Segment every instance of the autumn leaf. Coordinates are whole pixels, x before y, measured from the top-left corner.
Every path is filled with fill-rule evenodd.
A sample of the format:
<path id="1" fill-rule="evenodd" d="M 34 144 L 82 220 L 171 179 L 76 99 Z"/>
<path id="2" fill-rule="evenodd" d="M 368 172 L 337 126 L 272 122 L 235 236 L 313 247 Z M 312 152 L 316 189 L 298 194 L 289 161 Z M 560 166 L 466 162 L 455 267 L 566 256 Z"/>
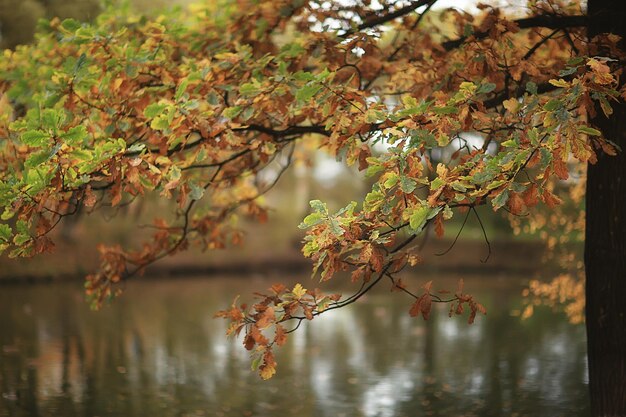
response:
<path id="1" fill-rule="evenodd" d="M 525 204 L 523 198 L 517 193 L 509 193 L 508 205 L 509 209 L 512 214 L 517 215 L 523 214 L 525 208 Z"/>
<path id="2" fill-rule="evenodd" d="M 266 349 L 263 355 L 263 362 L 259 369 L 259 373 L 262 379 L 267 380 L 271 378 L 276 372 L 276 365 L 275 359 L 273 353 L 271 349 Z"/>
<path id="3" fill-rule="evenodd" d="M 274 342 L 279 346 L 283 346 L 286 342 L 287 338 L 286 333 L 283 327 L 279 324 L 276 325 L 275 335 Z"/>
<path id="4" fill-rule="evenodd" d="M 298 300 L 299 300 L 306 294 L 307 290 L 304 288 L 303 288 L 301 284 L 297 283 L 294 287 L 292 291 L 292 293 L 297 301 Z"/>
<path id="5" fill-rule="evenodd" d="M 544 202 L 548 207 L 552 209 L 561 204 L 562 200 L 548 190 L 544 190 L 543 195 L 542 193 L 542 198 Z"/>

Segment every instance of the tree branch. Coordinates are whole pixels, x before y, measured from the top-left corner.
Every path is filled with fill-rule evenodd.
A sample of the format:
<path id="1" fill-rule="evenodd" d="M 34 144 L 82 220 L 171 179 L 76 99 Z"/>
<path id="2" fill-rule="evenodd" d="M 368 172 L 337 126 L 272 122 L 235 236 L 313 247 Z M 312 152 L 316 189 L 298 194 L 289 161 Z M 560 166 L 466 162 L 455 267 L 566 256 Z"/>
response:
<path id="1" fill-rule="evenodd" d="M 386 13 L 382 15 L 378 15 L 366 20 L 355 29 L 346 31 L 345 33 L 339 36 L 344 38 L 365 29 L 381 25 L 397 18 L 408 14 L 420 7 L 429 5 L 437 0 L 418 0 L 394 11 Z"/>
<path id="2" fill-rule="evenodd" d="M 513 20 L 520 29 L 525 29 L 537 27 L 541 27 L 555 29 L 562 29 L 574 27 L 580 27 L 587 26 L 590 18 L 588 16 L 580 15 L 561 16 L 555 15 L 543 15 Z M 489 32 L 479 32 L 467 37 L 463 37 L 445 42 L 442 43 L 443 48 L 449 51 L 459 47 L 469 39 L 481 40 L 489 36 Z"/>

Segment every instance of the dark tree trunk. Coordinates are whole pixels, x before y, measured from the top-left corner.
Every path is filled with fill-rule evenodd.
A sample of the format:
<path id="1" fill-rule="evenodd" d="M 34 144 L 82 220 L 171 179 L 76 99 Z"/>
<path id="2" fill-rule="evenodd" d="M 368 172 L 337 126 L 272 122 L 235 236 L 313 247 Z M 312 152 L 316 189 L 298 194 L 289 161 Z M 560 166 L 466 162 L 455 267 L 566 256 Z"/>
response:
<path id="1" fill-rule="evenodd" d="M 626 104 L 614 104 L 614 114 L 608 119 L 600 112 L 591 122 L 603 131 L 604 136 L 620 145 L 623 151 L 616 156 L 599 155 L 597 164 L 588 166 L 586 201 L 585 267 L 586 271 L 586 320 L 588 345 L 589 382 L 592 416 L 597 417 L 626 417 L 626 153 Z M 588 12 L 591 19 L 588 29 L 590 37 L 599 33 L 610 32 L 626 37 L 626 2 L 622 0 L 588 0 Z"/>

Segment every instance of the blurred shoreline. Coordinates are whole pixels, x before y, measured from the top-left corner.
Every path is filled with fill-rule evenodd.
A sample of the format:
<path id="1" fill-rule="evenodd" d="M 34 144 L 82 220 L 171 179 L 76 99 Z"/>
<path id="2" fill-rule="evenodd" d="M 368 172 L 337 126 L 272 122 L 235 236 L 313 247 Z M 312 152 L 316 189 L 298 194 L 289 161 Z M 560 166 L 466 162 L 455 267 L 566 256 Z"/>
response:
<path id="1" fill-rule="evenodd" d="M 453 248 L 446 255 L 438 256 L 452 245 L 452 239 L 432 239 L 422 248 L 421 255 L 424 261 L 411 269 L 431 272 L 489 274 L 506 272 L 528 274 L 529 278 L 540 273 L 544 274 L 558 269 L 556 265 L 544 261 L 545 244 L 535 240 L 504 240 L 491 242 L 491 253 L 487 262 L 482 262 L 489 253 L 489 249 L 484 241 L 472 240 L 457 241 Z M 288 273 L 308 276 L 311 269 L 311 261 L 301 255 L 296 247 L 279 252 L 251 250 L 245 248 L 207 252 L 184 252 L 147 267 L 144 274 L 133 279 L 157 278 L 161 279 L 187 277 L 209 278 L 220 275 L 231 275 Z M 42 255 L 36 258 L 11 260 L 4 257 L 0 260 L 0 285 L 7 284 L 37 283 L 82 280 L 88 274 L 96 270 L 98 263 L 96 254 L 81 253 L 76 247 L 66 248 L 60 245 L 54 253 Z"/>

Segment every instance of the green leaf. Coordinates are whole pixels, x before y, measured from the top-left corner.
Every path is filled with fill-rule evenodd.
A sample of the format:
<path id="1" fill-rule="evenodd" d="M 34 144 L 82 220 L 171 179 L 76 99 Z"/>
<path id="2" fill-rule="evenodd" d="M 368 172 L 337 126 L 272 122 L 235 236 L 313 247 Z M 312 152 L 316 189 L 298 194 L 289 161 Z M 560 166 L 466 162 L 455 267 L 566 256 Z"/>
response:
<path id="1" fill-rule="evenodd" d="M 443 179 L 439 177 L 436 177 L 430 184 L 430 190 L 436 190 L 440 188 L 447 183 L 446 182 L 444 179 Z"/>
<path id="2" fill-rule="evenodd" d="M 43 146 L 48 144 L 50 137 L 48 133 L 38 130 L 33 130 L 22 133 L 21 140 L 24 144 L 31 146 Z"/>
<path id="3" fill-rule="evenodd" d="M 50 152 L 46 150 L 40 152 L 32 153 L 25 162 L 24 165 L 29 168 L 36 167 L 40 165 L 50 159 Z"/>
<path id="4" fill-rule="evenodd" d="M 368 166 L 368 167 L 365 174 L 368 178 L 373 176 L 382 171 L 385 169 L 384 166 L 376 164 L 372 164 Z"/>
<path id="5" fill-rule="evenodd" d="M 460 192 L 466 192 L 467 190 L 466 186 L 461 183 L 457 181 L 456 181 L 451 184 L 453 189 Z"/>
<path id="6" fill-rule="evenodd" d="M 259 87 L 257 84 L 253 83 L 245 83 L 240 86 L 239 91 L 241 95 L 246 96 L 252 96 L 256 95 L 259 91 Z"/>
<path id="7" fill-rule="evenodd" d="M 319 200 L 311 200 L 309 203 L 312 208 L 317 212 L 328 214 L 328 210 L 326 204 Z"/>
<path id="8" fill-rule="evenodd" d="M 306 49 L 299 44 L 294 42 L 295 43 L 291 43 L 284 45 L 281 49 L 281 55 L 286 57 L 293 58 L 299 56 L 305 52 L 306 52 Z"/>
<path id="9" fill-rule="evenodd" d="M 317 309 L 320 313 L 328 308 L 331 301 L 330 297 L 326 296 L 325 295 L 317 304 Z"/>
<path id="10" fill-rule="evenodd" d="M 440 147 L 444 147 L 448 145 L 450 142 L 450 138 L 447 134 L 443 133 L 442 133 L 438 135 L 437 135 L 436 139 L 437 143 Z"/>
<path id="11" fill-rule="evenodd" d="M 15 212 L 9 209 L 9 207 L 5 207 L 5 209 L 1 215 L 0 214 L 0 219 L 5 221 L 10 219 L 14 217 L 15 216 Z"/>
<path id="12" fill-rule="evenodd" d="M 561 77 L 565 77 L 573 74 L 577 72 L 578 68 L 579 67 L 569 67 L 567 68 L 562 70 L 557 74 Z"/>
<path id="13" fill-rule="evenodd" d="M 508 190 L 504 190 L 494 198 L 492 200 L 492 205 L 494 210 L 496 210 L 500 208 L 505 205 L 509 198 L 509 195 Z"/>
<path id="14" fill-rule="evenodd" d="M 68 131 L 60 135 L 60 138 L 64 140 L 68 145 L 74 145 L 78 144 L 82 141 L 87 137 L 87 131 L 85 126 L 80 125 L 69 129 Z"/>
<path id="15" fill-rule="evenodd" d="M 378 208 L 383 204 L 385 200 L 385 196 L 382 192 L 378 191 L 372 191 L 366 195 L 364 205 L 363 207 L 364 211 L 369 212 L 375 211 Z"/>
<path id="16" fill-rule="evenodd" d="M 150 119 L 154 118 L 163 113 L 163 112 L 168 105 L 163 103 L 152 103 L 146 107 L 144 111 L 144 115 L 145 117 Z"/>
<path id="17" fill-rule="evenodd" d="M 486 84 L 481 84 L 476 91 L 476 94 L 486 94 L 491 92 L 495 90 L 496 86 L 496 84 L 492 83 L 484 83 Z"/>
<path id="18" fill-rule="evenodd" d="M 87 58 L 85 53 L 82 53 L 76 61 L 73 71 L 73 73 L 76 77 L 76 75 L 84 66 L 86 62 Z"/>
<path id="19" fill-rule="evenodd" d="M 72 34 L 82 26 L 82 24 L 78 21 L 74 19 L 66 19 L 61 23 L 60 27 L 65 31 Z"/>
<path id="20" fill-rule="evenodd" d="M 58 126 L 61 125 L 64 118 L 63 114 L 59 111 L 54 109 L 45 109 L 41 115 L 42 127 L 46 129 L 56 130 Z"/>
<path id="21" fill-rule="evenodd" d="M 422 230 L 426 222 L 427 217 L 430 212 L 430 208 L 427 206 L 422 206 L 415 209 L 409 218 L 409 224 L 410 228 L 417 233 Z"/>
<path id="22" fill-rule="evenodd" d="M 23 234 L 16 234 L 13 239 L 13 243 L 18 246 L 20 246 L 31 240 L 31 237 L 29 235 Z"/>
<path id="23" fill-rule="evenodd" d="M 299 71 L 295 73 L 292 76 L 294 80 L 306 82 L 315 80 L 315 76 L 312 73 L 303 71 Z"/>
<path id="24" fill-rule="evenodd" d="M 190 181 L 189 185 L 191 190 L 189 194 L 189 197 L 193 200 L 199 200 L 203 197 L 205 190 L 204 188 Z"/>
<path id="25" fill-rule="evenodd" d="M 29 230 L 28 228 L 29 226 L 27 222 L 23 220 L 19 220 L 16 222 L 16 226 L 18 233 L 25 234 L 29 234 Z"/>
<path id="26" fill-rule="evenodd" d="M 165 130 L 169 128 L 170 127 L 170 123 L 168 119 L 168 118 L 163 115 L 160 116 L 152 120 L 150 124 L 151 128 L 155 130 Z"/>
<path id="27" fill-rule="evenodd" d="M 229 107 L 225 109 L 224 110 L 222 114 L 223 114 L 223 116 L 229 119 L 234 119 L 240 113 L 242 109 L 241 106 L 232 106 L 234 107 Z"/>
<path id="28" fill-rule="evenodd" d="M 494 181 L 487 185 L 486 189 L 489 190 L 495 189 L 501 186 L 507 182 L 504 180 L 496 180 L 498 181 Z"/>
<path id="29" fill-rule="evenodd" d="M 319 250 L 319 245 L 317 241 L 311 240 L 304 245 L 302 250 L 303 254 L 305 257 L 309 257 L 313 254 L 318 252 Z"/>
<path id="30" fill-rule="evenodd" d="M 182 175 L 182 171 L 181 170 L 178 166 L 174 165 L 172 165 L 169 170 L 167 176 L 170 181 L 175 181 L 180 179 Z"/>
<path id="31" fill-rule="evenodd" d="M 0 224 L 0 241 L 8 242 L 10 239 L 12 235 L 12 230 L 10 226 L 6 224 Z"/>
<path id="32" fill-rule="evenodd" d="M 419 105 L 415 97 L 408 95 L 403 95 L 401 99 L 405 109 L 415 108 Z"/>
<path id="33" fill-rule="evenodd" d="M 341 236 L 344 234 L 344 230 L 341 227 L 337 219 L 335 218 L 331 218 L 330 221 L 330 228 L 332 232 L 335 236 Z"/>
<path id="34" fill-rule="evenodd" d="M 423 204 L 423 205 L 414 209 L 409 218 L 409 225 L 415 235 L 416 234 L 420 233 L 426 224 L 428 220 L 434 217 L 441 211 L 442 207 L 431 208 L 427 204 Z"/>
<path id="35" fill-rule="evenodd" d="M 186 91 L 186 89 L 189 83 L 189 81 L 186 77 L 183 81 L 181 81 L 177 88 L 175 95 L 175 100 L 178 101 L 181 99 L 183 95 Z"/>
<path id="36" fill-rule="evenodd" d="M 79 160 L 84 161 L 89 161 L 93 159 L 93 155 L 92 151 L 88 150 L 79 149 L 75 149 L 69 154 L 73 157 Z"/>
<path id="37" fill-rule="evenodd" d="M 308 215 L 304 218 L 302 223 L 298 226 L 301 229 L 306 229 L 306 228 L 314 226 L 321 223 L 328 217 L 323 214 L 318 212 L 316 212 Z"/>
<path id="38" fill-rule="evenodd" d="M 539 92 L 538 91 L 536 83 L 530 81 L 526 83 L 526 90 L 531 94 L 535 95 Z"/>
<path id="39" fill-rule="evenodd" d="M 263 358 L 263 356 L 262 355 L 258 355 L 252 360 L 251 365 L 251 369 L 252 371 L 256 371 L 260 365 Z"/>
<path id="40" fill-rule="evenodd" d="M 602 133 L 598 130 L 587 126 L 582 125 L 584 126 L 578 126 L 577 128 L 578 132 L 592 136 L 600 136 L 601 134 Z"/>
<path id="41" fill-rule="evenodd" d="M 434 114 L 440 115 L 453 114 L 458 113 L 458 108 L 457 108 L 453 106 L 444 106 L 440 107 L 434 107 L 432 110 Z"/>
<path id="42" fill-rule="evenodd" d="M 405 176 L 401 176 L 400 179 L 400 187 L 403 192 L 407 194 L 408 194 L 412 193 L 415 189 L 418 183 L 414 180 Z"/>
<path id="43" fill-rule="evenodd" d="M 134 144 L 129 147 L 128 147 L 127 151 L 130 153 L 138 153 L 142 151 L 146 148 L 146 145 L 142 143 L 134 143 Z"/>
<path id="44" fill-rule="evenodd" d="M 580 56 L 578 57 L 574 57 L 568 60 L 567 63 L 568 66 L 575 66 L 579 65 L 585 61 L 585 57 L 584 56 Z"/>
<path id="45" fill-rule="evenodd" d="M 385 182 L 383 184 L 384 188 L 388 189 L 393 187 L 399 182 L 400 178 L 397 174 L 393 173 L 385 180 Z"/>
<path id="46" fill-rule="evenodd" d="M 313 84 L 309 84 L 302 87 L 296 92 L 295 96 L 298 101 L 302 102 L 306 102 L 310 100 L 321 88 L 321 86 Z"/>
<path id="47" fill-rule="evenodd" d="M 561 101 L 556 99 L 553 99 L 544 105 L 543 109 L 547 111 L 553 111 L 563 106 Z"/>

